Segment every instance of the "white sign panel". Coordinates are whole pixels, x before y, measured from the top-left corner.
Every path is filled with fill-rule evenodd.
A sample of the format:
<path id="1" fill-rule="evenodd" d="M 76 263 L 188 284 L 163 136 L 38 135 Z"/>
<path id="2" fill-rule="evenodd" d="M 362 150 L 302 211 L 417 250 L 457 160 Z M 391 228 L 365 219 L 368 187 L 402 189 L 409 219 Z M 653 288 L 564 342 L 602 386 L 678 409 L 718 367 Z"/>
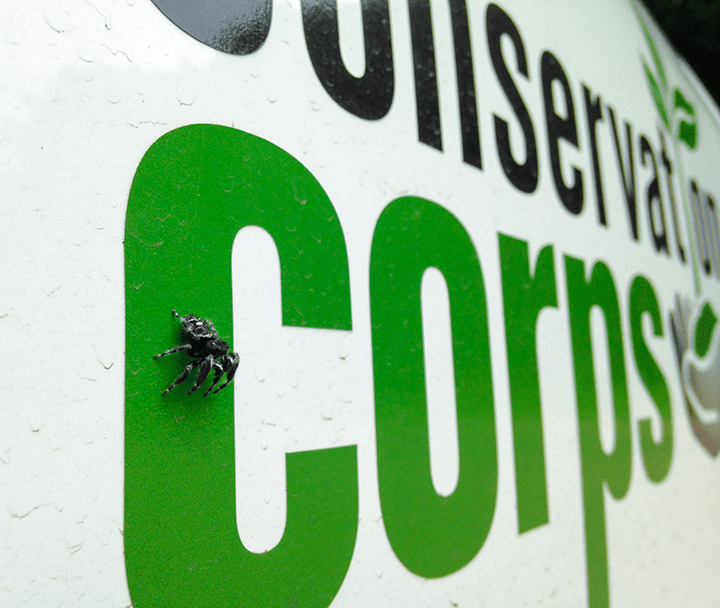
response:
<path id="1" fill-rule="evenodd" d="M 365 0 L 245 0 L 9 1 L 0 6 L 0 469 L 0 604 L 10 606 L 261 607 L 716 606 L 720 552 L 720 236 L 718 231 L 720 119 L 717 108 L 638 2 L 503 1 L 496 3 Z"/>

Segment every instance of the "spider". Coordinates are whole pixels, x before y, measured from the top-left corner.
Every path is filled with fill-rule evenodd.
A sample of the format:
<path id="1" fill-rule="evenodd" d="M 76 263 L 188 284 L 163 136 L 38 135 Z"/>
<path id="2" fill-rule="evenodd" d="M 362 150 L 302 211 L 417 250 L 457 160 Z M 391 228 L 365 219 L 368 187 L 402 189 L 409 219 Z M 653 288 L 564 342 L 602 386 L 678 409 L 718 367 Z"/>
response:
<path id="1" fill-rule="evenodd" d="M 220 338 L 218 333 L 211 321 L 201 319 L 192 315 L 181 316 L 173 309 L 171 313 L 182 322 L 182 345 L 153 356 L 157 358 L 181 351 L 188 351 L 188 355 L 194 359 L 185 368 L 173 384 L 164 391 L 163 396 L 185 380 L 193 369 L 199 366 L 199 370 L 194 384 L 187 394 L 191 394 L 205 382 L 211 370 L 215 370 L 215 376 L 209 389 L 205 392 L 204 397 L 209 394 L 224 374 L 226 374 L 226 382 L 213 392 L 217 393 L 232 381 L 238 367 L 240 358 L 238 354 L 229 350 L 228 344 Z"/>

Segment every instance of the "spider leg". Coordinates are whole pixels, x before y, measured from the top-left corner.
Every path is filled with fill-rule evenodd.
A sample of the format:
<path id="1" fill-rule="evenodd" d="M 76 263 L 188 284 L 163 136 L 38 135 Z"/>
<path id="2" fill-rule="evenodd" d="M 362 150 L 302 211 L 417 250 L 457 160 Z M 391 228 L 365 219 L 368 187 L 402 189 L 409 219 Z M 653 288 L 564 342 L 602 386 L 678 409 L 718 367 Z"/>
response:
<path id="1" fill-rule="evenodd" d="M 189 344 L 183 344 L 183 345 L 170 349 L 162 353 L 154 355 L 153 357 L 158 358 L 170 354 L 191 349 L 193 347 Z"/>
<path id="2" fill-rule="evenodd" d="M 204 394 L 204 396 L 208 396 L 208 395 L 216 385 L 221 378 L 225 371 L 222 366 L 221 361 L 216 359 L 213 362 L 212 368 L 216 371 L 211 385 L 208 390 Z"/>
<path id="3" fill-rule="evenodd" d="M 193 393 L 200 385 L 204 383 L 208 376 L 212 368 L 214 361 L 213 357 L 211 356 L 202 359 L 195 383 L 189 391 L 188 395 Z"/>
<path id="4" fill-rule="evenodd" d="M 175 382 L 166 389 L 163 393 L 163 395 L 167 394 L 171 390 L 186 379 L 192 370 L 200 364 L 201 360 L 196 360 L 188 364 L 184 370 L 178 377 Z"/>
<path id="5" fill-rule="evenodd" d="M 229 352 L 225 357 L 228 363 L 228 367 L 225 371 L 227 374 L 226 378 L 226 382 L 219 387 L 214 393 L 215 394 L 227 386 L 233 379 L 236 372 L 238 368 L 240 359 L 238 354 L 234 352 Z"/>

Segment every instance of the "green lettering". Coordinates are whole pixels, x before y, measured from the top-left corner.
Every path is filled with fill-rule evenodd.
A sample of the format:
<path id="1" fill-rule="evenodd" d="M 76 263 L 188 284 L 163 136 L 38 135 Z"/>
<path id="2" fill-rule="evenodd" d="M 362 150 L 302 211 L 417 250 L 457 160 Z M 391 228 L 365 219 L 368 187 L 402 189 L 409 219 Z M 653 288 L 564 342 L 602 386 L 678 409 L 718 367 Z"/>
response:
<path id="1" fill-rule="evenodd" d="M 493 520 L 497 491 L 497 454 L 490 354 L 485 291 L 479 260 L 468 234 L 454 216 L 434 202 L 406 196 L 389 204 L 380 217 L 373 237 L 370 268 L 370 286 L 378 471 L 380 498 L 387 535 L 397 557 L 413 573 L 428 578 L 442 577 L 458 570 L 470 562 L 483 545 Z M 456 398 L 460 469 L 457 487 L 450 496 L 437 495 L 431 480 L 421 306 L 421 280 L 426 268 L 435 267 L 445 276 L 449 297 Z"/>
<path id="2" fill-rule="evenodd" d="M 636 276 L 630 286 L 629 305 L 632 342 L 635 363 L 639 374 L 660 415 L 662 433 L 660 441 L 656 442 L 653 438 L 651 421 L 647 418 L 639 421 L 639 428 L 641 447 L 644 466 L 649 479 L 655 483 L 661 482 L 668 474 L 672 460 L 673 450 L 673 427 L 670 397 L 666 381 L 660 369 L 648 348 L 643 334 L 642 319 L 645 312 L 651 317 L 654 336 L 663 336 L 662 317 L 656 294 L 650 282 L 644 276 Z"/>
<path id="3" fill-rule="evenodd" d="M 181 389 L 162 397 L 161 393 L 177 373 L 177 368 L 161 367 L 151 356 L 177 343 L 178 331 L 169 310 L 209 317 L 232 336 L 231 252 L 236 233 L 246 225 L 259 225 L 273 237 L 278 250 L 281 269 L 283 324 L 296 326 L 351 329 L 348 263 L 343 233 L 332 204 L 314 177 L 295 159 L 267 141 L 230 128 L 212 125 L 192 125 L 167 133 L 148 150 L 136 172 L 129 197 L 125 237 L 126 357 L 125 438 L 125 550 L 128 582 L 134 607 L 188 606 L 329 606 L 349 569 L 357 532 L 358 502 L 356 446 L 287 454 L 287 524 L 281 542 L 268 553 L 256 554 L 244 548 L 237 532 L 235 492 L 234 401 L 232 389 L 204 400 L 200 391 L 188 397 Z"/>
<path id="4" fill-rule="evenodd" d="M 615 499 L 622 499 L 628 491 L 631 478 L 632 456 L 629 404 L 620 313 L 616 289 L 610 270 L 603 262 L 596 262 L 589 282 L 585 278 L 585 267 L 582 261 L 565 256 L 570 326 L 576 386 L 584 512 L 589 607 L 594 608 L 605 608 L 609 606 L 609 587 L 604 492 L 605 484 Z M 597 305 L 605 319 L 614 415 L 615 443 L 612 453 L 606 453 L 601 445 L 592 345 L 590 317 L 591 309 Z"/>
<path id="5" fill-rule="evenodd" d="M 538 255 L 534 276 L 531 276 L 527 242 L 499 234 L 499 240 L 501 263 L 509 381 L 512 408 L 517 497 L 518 531 L 522 533 L 546 524 L 549 520 L 537 352 L 536 333 L 537 320 L 542 308 L 557 307 L 557 299 L 552 245 L 544 247 Z"/>

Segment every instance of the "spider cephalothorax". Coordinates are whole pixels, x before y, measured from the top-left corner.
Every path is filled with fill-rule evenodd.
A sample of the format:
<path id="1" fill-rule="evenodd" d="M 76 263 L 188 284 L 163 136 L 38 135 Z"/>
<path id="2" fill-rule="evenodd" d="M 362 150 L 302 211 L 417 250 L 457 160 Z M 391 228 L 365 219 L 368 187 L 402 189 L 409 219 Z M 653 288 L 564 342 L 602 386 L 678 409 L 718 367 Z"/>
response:
<path id="1" fill-rule="evenodd" d="M 182 334 L 181 339 L 183 344 L 153 357 L 157 358 L 177 352 L 186 351 L 194 360 L 189 363 L 174 383 L 167 388 L 162 394 L 167 393 L 185 380 L 193 369 L 199 366 L 199 370 L 194 384 L 187 394 L 191 394 L 205 382 L 211 370 L 215 370 L 214 379 L 209 389 L 205 392 L 204 397 L 209 394 L 225 373 L 227 380 L 214 393 L 218 392 L 231 382 L 239 365 L 239 356 L 234 352 L 230 351 L 227 343 L 219 337 L 218 333 L 211 321 L 201 319 L 192 315 L 180 317 L 176 311 L 171 311 L 182 323 Z"/>

